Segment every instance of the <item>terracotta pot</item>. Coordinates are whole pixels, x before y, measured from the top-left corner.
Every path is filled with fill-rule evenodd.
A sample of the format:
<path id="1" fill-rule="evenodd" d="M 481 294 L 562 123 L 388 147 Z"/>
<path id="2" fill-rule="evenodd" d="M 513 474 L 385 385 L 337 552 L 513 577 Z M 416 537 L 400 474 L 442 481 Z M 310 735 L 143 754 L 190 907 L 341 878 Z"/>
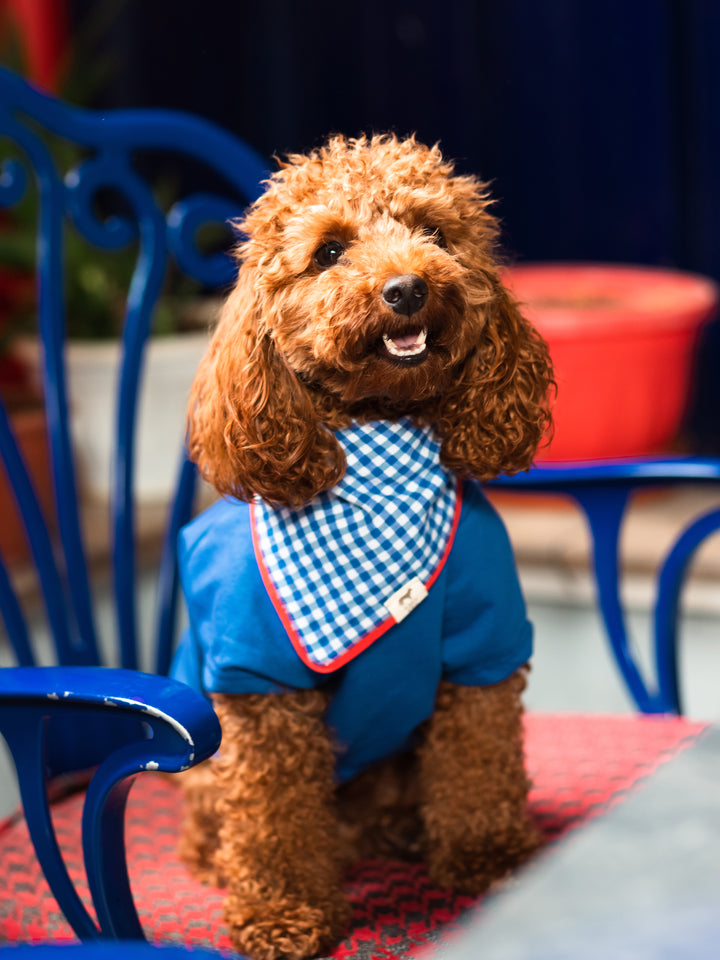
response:
<path id="1" fill-rule="evenodd" d="M 526 315 L 547 340 L 554 363 L 558 392 L 554 412 L 555 432 L 550 448 L 540 451 L 542 460 L 575 460 L 631 457 L 667 452 L 677 438 L 689 400 L 693 364 L 700 328 L 712 315 L 718 303 L 718 289 L 709 279 L 679 271 L 621 265 L 548 263 L 522 265 L 508 271 L 506 279 Z"/>
<path id="2" fill-rule="evenodd" d="M 54 526 L 54 507 L 49 453 L 47 441 L 46 422 L 44 410 L 38 406 L 25 410 L 14 411 L 11 415 L 12 426 L 46 519 Z M 27 562 L 30 556 L 22 524 L 9 483 L 4 470 L 0 470 L 0 549 L 5 563 L 12 564 Z"/>

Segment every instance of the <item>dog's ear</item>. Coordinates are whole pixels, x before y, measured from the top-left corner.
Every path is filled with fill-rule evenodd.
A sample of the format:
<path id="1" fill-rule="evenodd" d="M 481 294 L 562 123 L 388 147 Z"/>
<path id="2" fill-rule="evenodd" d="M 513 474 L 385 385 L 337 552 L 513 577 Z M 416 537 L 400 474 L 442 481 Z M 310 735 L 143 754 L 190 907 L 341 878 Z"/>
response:
<path id="1" fill-rule="evenodd" d="M 298 507 L 339 481 L 345 470 L 344 454 L 333 433 L 320 424 L 307 391 L 279 354 L 261 316 L 254 270 L 242 266 L 236 286 L 227 301 L 216 330 L 193 383 L 188 414 L 188 451 L 203 475 L 222 494 L 249 501 L 256 495 L 273 504 Z"/>
<path id="2" fill-rule="evenodd" d="M 448 467 L 481 480 L 491 479 L 501 473 L 514 473 L 529 467 L 539 444 L 548 433 L 551 421 L 549 409 L 554 386 L 551 362 L 546 344 L 531 324 L 523 318 L 513 298 L 497 279 L 492 300 L 485 306 L 481 339 L 476 351 L 470 355 L 442 405 L 437 427 L 442 442 L 441 459 Z"/>

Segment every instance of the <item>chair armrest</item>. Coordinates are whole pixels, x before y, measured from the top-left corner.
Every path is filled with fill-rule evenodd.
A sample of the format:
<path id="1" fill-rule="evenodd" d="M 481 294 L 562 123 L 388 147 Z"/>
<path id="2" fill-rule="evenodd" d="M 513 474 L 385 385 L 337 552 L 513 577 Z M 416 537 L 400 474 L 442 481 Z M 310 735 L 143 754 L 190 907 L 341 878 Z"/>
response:
<path id="1" fill-rule="evenodd" d="M 212 755 L 218 748 L 221 736 L 219 722 L 207 700 L 187 686 L 171 679 L 129 670 L 100 667 L 19 667 L 0 670 L 0 729 L 4 728 L 1 719 L 13 707 L 38 708 L 49 717 L 81 711 L 111 710 L 135 717 L 146 723 L 152 736 L 143 742 L 145 749 L 139 750 L 137 770 L 148 769 L 175 771 L 184 769 Z"/>
<path id="2" fill-rule="evenodd" d="M 639 709 L 647 713 L 682 712 L 678 680 L 677 646 L 680 592 L 694 552 L 703 541 L 720 527 L 720 512 L 717 508 L 696 519 L 676 539 L 657 577 L 657 595 L 653 617 L 655 677 L 650 679 L 636 656 L 630 638 L 621 596 L 620 534 L 629 502 L 635 490 L 675 484 L 719 483 L 720 479 L 720 457 L 663 456 L 594 462 L 546 463 L 511 477 L 500 477 L 487 484 L 491 488 L 520 493 L 561 494 L 572 498 L 585 516 L 591 539 L 591 559 L 599 608 L 614 657 L 629 691 Z"/>
<path id="3" fill-rule="evenodd" d="M 180 772 L 214 754 L 221 740 L 220 725 L 208 701 L 178 681 L 128 670 L 97 667 L 19 667 L 0 670 L 0 730 L 8 743 L 15 762 L 26 821 L 41 867 L 60 906 L 79 939 L 95 940 L 99 937 L 143 939 L 143 932 L 133 904 L 125 860 L 124 839 L 124 806 L 134 775 L 147 770 Z M 53 731 L 58 728 L 65 738 L 93 741 L 94 763 L 102 760 L 88 786 L 82 816 L 83 850 L 88 881 L 99 923 L 98 927 L 73 887 L 54 832 L 46 788 Z"/>
<path id="4" fill-rule="evenodd" d="M 567 491 L 590 485 L 628 484 L 634 486 L 697 481 L 714 482 L 720 481 L 720 458 L 688 457 L 648 457 L 635 459 L 624 459 L 604 461 L 556 462 L 534 466 L 528 471 L 511 476 L 501 476 L 491 481 L 488 486 L 520 490 Z"/>

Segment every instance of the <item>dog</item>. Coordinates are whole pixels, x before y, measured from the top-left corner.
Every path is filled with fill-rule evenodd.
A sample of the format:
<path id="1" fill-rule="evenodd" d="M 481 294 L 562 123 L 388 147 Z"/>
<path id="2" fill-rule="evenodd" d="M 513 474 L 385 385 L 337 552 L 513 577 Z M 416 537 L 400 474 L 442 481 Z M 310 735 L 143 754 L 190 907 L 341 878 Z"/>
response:
<path id="1" fill-rule="evenodd" d="M 227 889 L 225 917 L 234 948 L 259 960 L 312 957 L 341 935 L 349 913 L 342 886 L 343 868 L 352 857 L 422 857 L 437 884 L 480 894 L 532 854 L 540 840 L 527 814 L 521 700 L 532 641 L 507 535 L 477 482 L 526 469 L 549 428 L 552 370 L 546 346 L 502 284 L 496 251 L 498 231 L 487 184 L 456 172 L 439 150 L 393 134 L 349 139 L 338 136 L 306 155 L 290 155 L 240 223 L 239 274 L 192 387 L 188 432 L 189 454 L 222 498 L 182 533 L 179 565 L 191 623 L 175 660 L 174 674 L 211 696 L 224 733 L 219 754 L 188 774 L 180 855 L 201 880 Z"/>

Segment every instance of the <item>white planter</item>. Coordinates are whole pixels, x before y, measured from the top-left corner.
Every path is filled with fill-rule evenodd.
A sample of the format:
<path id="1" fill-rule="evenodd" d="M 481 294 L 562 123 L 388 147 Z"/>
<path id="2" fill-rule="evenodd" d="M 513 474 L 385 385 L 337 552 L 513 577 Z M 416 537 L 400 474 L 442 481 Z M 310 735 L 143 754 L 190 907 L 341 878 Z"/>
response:
<path id="1" fill-rule="evenodd" d="M 209 332 L 152 338 L 147 345 L 141 387 L 135 453 L 135 496 L 140 501 L 167 501 L 172 493 L 177 474 L 185 430 L 185 422 L 190 388 L 196 369 L 209 341 Z M 70 413 L 70 424 L 80 483 L 84 496 L 107 501 L 110 490 L 115 423 L 115 401 L 120 351 L 118 342 L 71 341 L 66 344 L 66 359 Z M 25 356 L 33 349 L 37 356 L 37 343 L 25 345 Z"/>
<path id="2" fill-rule="evenodd" d="M 140 397 L 136 441 L 135 476 L 135 495 L 139 501 L 166 501 L 171 494 L 176 477 L 183 443 L 190 386 L 209 339 L 207 333 L 154 338 L 147 345 Z M 83 489 L 88 496 L 105 499 L 109 496 L 113 438 L 115 426 L 115 398 L 119 356 L 119 345 L 72 342 L 67 345 L 66 360 L 70 387 L 71 427 Z"/>

